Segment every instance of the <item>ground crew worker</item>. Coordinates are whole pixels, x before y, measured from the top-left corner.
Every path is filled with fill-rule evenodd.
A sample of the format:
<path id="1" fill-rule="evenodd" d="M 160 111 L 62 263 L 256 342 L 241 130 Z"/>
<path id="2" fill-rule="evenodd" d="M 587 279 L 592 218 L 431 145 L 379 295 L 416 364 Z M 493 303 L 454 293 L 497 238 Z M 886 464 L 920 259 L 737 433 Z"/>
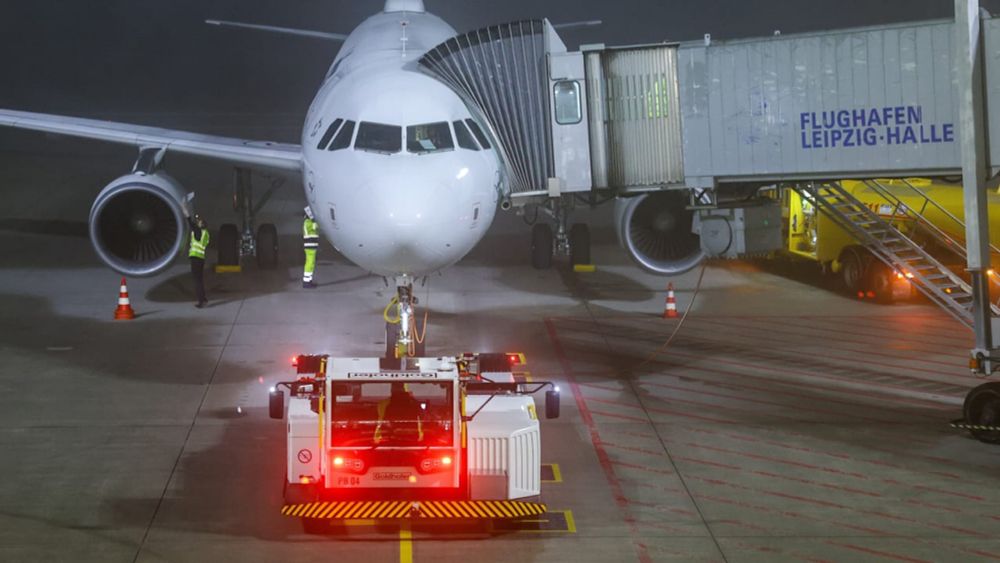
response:
<path id="1" fill-rule="evenodd" d="M 314 275 L 316 263 L 316 256 L 319 245 L 319 237 L 317 223 L 315 222 L 313 213 L 310 207 L 306 206 L 304 210 L 305 215 L 303 225 L 303 243 L 305 255 L 305 262 L 303 274 L 303 288 L 317 288 L 316 283 L 314 281 Z"/>
<path id="2" fill-rule="evenodd" d="M 207 223 L 201 216 L 196 215 L 192 218 L 188 218 L 190 229 L 189 257 L 197 300 L 196 307 L 203 308 L 207 303 L 204 282 L 204 268 L 206 252 L 210 239 Z"/>

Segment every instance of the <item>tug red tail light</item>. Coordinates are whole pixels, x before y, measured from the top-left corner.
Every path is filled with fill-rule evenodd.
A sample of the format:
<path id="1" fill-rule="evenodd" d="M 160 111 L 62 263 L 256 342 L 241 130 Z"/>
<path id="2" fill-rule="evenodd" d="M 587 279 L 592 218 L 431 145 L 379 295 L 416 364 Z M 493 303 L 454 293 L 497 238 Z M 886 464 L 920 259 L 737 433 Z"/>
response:
<path id="1" fill-rule="evenodd" d="M 332 462 L 334 471 L 343 471 L 361 474 L 364 474 L 366 468 L 365 463 L 362 459 L 354 457 L 337 455 L 333 457 Z"/>
<path id="2" fill-rule="evenodd" d="M 451 468 L 454 459 L 449 455 L 445 455 L 443 456 L 436 456 L 424 458 L 418 465 L 418 471 L 423 474 L 438 472 L 447 470 Z"/>

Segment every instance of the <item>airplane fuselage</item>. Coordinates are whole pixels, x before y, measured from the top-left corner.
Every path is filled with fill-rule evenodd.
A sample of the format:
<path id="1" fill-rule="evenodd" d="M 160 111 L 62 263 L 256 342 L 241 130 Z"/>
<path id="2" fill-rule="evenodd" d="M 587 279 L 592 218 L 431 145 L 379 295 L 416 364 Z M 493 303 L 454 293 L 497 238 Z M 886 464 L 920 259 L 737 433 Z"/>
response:
<path id="1" fill-rule="evenodd" d="M 468 108 L 452 90 L 417 69 L 417 61 L 426 51 L 457 33 L 437 16 L 423 12 L 382 12 L 361 23 L 345 41 L 309 111 L 302 136 L 303 176 L 306 196 L 324 235 L 345 257 L 368 271 L 385 276 L 419 276 L 433 273 L 460 260 L 482 238 L 495 216 L 499 194 L 500 175 L 496 155 L 473 120 Z"/>

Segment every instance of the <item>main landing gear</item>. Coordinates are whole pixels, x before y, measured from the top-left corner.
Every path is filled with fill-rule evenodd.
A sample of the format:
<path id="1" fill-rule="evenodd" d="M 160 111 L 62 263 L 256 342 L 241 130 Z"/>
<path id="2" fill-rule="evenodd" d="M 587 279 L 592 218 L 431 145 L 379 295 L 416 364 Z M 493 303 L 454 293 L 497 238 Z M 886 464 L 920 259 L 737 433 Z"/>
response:
<path id="1" fill-rule="evenodd" d="M 234 179 L 233 206 L 236 212 L 240 214 L 241 228 L 234 224 L 227 223 L 220 226 L 217 242 L 219 267 L 239 267 L 242 257 L 256 256 L 258 268 L 270 271 L 278 266 L 278 238 L 276 226 L 270 223 L 263 224 L 254 232 L 256 215 L 273 195 L 284 184 L 284 177 L 273 178 L 268 189 L 255 205 L 253 198 L 252 173 L 249 169 L 234 168 Z"/>
<path id="2" fill-rule="evenodd" d="M 532 228 L 531 251 L 531 263 L 534 269 L 549 269 L 552 264 L 555 255 L 568 257 L 571 266 L 591 264 L 591 247 L 589 227 L 583 223 L 575 223 L 569 226 L 569 216 L 571 209 L 567 206 L 556 203 L 551 203 L 537 208 L 554 218 L 557 227 L 554 232 L 550 224 L 543 222 L 536 222 Z"/>
<path id="3" fill-rule="evenodd" d="M 408 277 L 397 278 L 397 293 L 383 311 L 383 315 L 385 323 L 385 357 L 399 359 L 407 357 L 425 357 L 425 342 L 427 315 L 424 316 L 422 327 L 418 331 L 418 324 L 415 313 L 415 307 L 419 302 L 417 297 L 413 295 L 412 280 Z"/>

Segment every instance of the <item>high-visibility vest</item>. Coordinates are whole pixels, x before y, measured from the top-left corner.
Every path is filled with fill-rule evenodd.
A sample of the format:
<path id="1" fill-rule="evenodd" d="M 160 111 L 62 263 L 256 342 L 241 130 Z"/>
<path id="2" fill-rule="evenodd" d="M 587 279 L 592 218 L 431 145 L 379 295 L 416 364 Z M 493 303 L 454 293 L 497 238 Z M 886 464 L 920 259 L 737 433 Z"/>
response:
<path id="1" fill-rule="evenodd" d="M 382 431 L 382 425 L 385 420 L 385 415 L 391 399 L 384 399 L 377 404 L 378 420 L 374 435 L 374 443 L 379 444 L 384 439 Z M 422 441 L 424 436 L 423 432 L 421 419 L 418 417 L 416 421 L 417 441 Z M 406 422 L 413 422 L 411 421 L 403 421 Z"/>
<path id="2" fill-rule="evenodd" d="M 194 231 L 191 232 L 190 237 L 189 257 L 196 258 L 205 259 L 206 254 L 206 250 L 210 240 L 208 229 L 201 229 L 202 232 L 201 239 L 196 239 Z"/>
<path id="3" fill-rule="evenodd" d="M 319 245 L 319 237 L 317 224 L 313 219 L 305 218 L 303 225 L 303 231 L 304 249 L 318 249 Z"/>

